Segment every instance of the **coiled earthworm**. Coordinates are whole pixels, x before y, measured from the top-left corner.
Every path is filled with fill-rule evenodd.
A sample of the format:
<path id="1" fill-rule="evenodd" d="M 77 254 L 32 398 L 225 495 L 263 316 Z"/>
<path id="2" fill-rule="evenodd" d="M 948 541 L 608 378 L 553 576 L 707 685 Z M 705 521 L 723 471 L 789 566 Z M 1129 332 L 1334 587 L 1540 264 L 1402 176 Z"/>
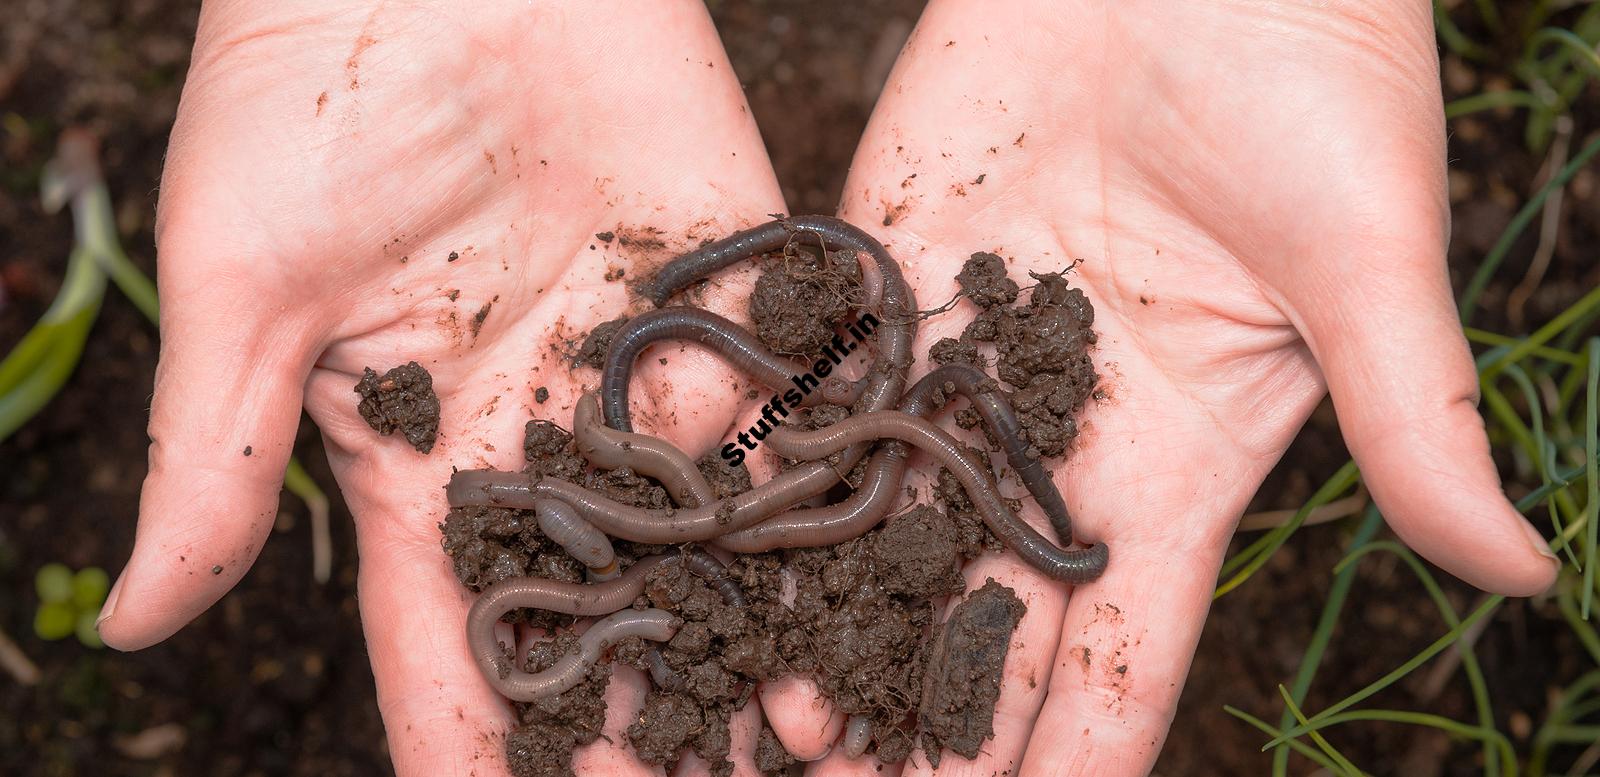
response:
<path id="1" fill-rule="evenodd" d="M 485 588 L 469 610 L 468 633 L 492 642 L 492 626 L 508 611 L 523 608 L 535 608 L 577 616 L 597 616 L 609 614 L 630 606 L 644 591 L 646 575 L 671 556 L 650 556 L 635 562 L 617 579 L 597 584 L 581 584 L 531 577 L 508 578 Z"/>
<path id="2" fill-rule="evenodd" d="M 749 528 L 727 534 L 714 542 L 719 547 L 736 553 L 758 553 L 780 548 L 818 547 L 841 543 L 858 537 L 875 527 L 891 510 L 900 494 L 900 485 L 905 472 L 909 451 L 904 442 L 890 439 L 872 454 L 861 484 L 848 498 L 834 505 L 789 511 Z M 900 400 L 899 411 L 922 417 L 933 411 L 937 392 L 924 387 L 927 378 L 917 384 Z"/>
<path id="3" fill-rule="evenodd" d="M 682 509 L 650 510 L 622 504 L 569 482 L 530 474 L 489 470 L 467 470 L 453 473 L 446 493 L 450 506 L 480 505 L 532 510 L 537 499 L 554 498 L 571 505 L 579 516 L 614 538 L 653 544 L 674 544 L 709 540 L 760 522 L 785 509 L 827 490 L 839 481 L 839 474 L 826 462 L 811 462 L 795 467 L 742 494 L 699 507 Z"/>
<path id="4" fill-rule="evenodd" d="M 567 503 L 552 499 L 541 499 L 534 502 L 537 524 L 541 532 L 550 540 L 563 548 L 570 555 L 585 565 L 595 577 L 607 577 L 616 571 L 616 560 L 609 537 L 581 518 Z"/>
<path id="5" fill-rule="evenodd" d="M 871 718 L 862 714 L 855 714 L 850 717 L 845 727 L 843 736 L 841 740 L 841 750 L 846 757 L 852 759 L 858 758 L 864 754 L 871 741 Z"/>
<path id="6" fill-rule="evenodd" d="M 1071 518 L 1061 494 L 1033 448 L 1024 440 L 1021 423 L 1005 394 L 996 381 L 973 366 L 961 364 L 949 364 L 938 367 L 918 381 L 907 393 L 906 399 L 931 406 L 937 401 L 936 395 L 956 393 L 965 396 L 977 411 L 1004 450 L 1009 464 L 1047 517 L 1061 542 L 1072 543 Z"/>
<path id="7" fill-rule="evenodd" d="M 778 455 L 808 460 L 826 456 L 861 441 L 889 438 L 906 442 L 930 454 L 957 477 L 985 523 L 1004 545 L 1017 554 L 1023 561 L 1051 578 L 1072 583 L 1088 582 L 1098 577 L 1107 563 L 1109 553 L 1103 543 L 1083 549 L 1064 550 L 1056 546 L 1011 512 L 1000 496 L 987 469 L 968 455 L 957 440 L 927 420 L 898 411 L 881 411 L 874 413 L 854 416 L 819 430 L 803 431 L 790 427 L 779 427 L 765 440 Z"/>
<path id="8" fill-rule="evenodd" d="M 657 341 L 671 339 L 688 340 L 708 347 L 767 387 L 782 391 L 794 377 L 808 372 L 808 366 L 779 357 L 767 349 L 756 336 L 726 318 L 698 308 L 672 307 L 647 312 L 631 318 L 613 334 L 605 359 L 600 392 L 607 425 L 616 430 L 632 432 L 631 417 L 628 401 L 629 381 L 634 362 L 644 349 Z M 821 384 L 819 391 L 805 394 L 800 404 L 809 407 L 822 402 L 844 405 L 852 404 L 866 386 L 831 376 Z"/>
<path id="9" fill-rule="evenodd" d="M 671 639 L 682 624 L 681 620 L 665 610 L 653 609 L 618 611 L 594 623 L 578 639 L 579 652 L 562 656 L 554 665 L 540 672 L 530 673 L 523 670 L 513 661 L 508 661 L 498 641 L 472 642 L 474 656 L 486 680 L 500 693 L 513 701 L 530 702 L 561 693 L 574 687 L 583 681 L 589 669 L 611 647 L 624 639 L 635 637 L 659 642 Z"/>
<path id="10" fill-rule="evenodd" d="M 716 494 L 691 458 L 675 446 L 659 438 L 638 433 L 618 431 L 606 426 L 601 419 L 598 397 L 590 391 L 579 398 L 575 409 L 573 427 L 574 439 L 579 453 L 592 465 L 607 469 L 627 467 L 639 474 L 654 478 L 663 484 L 680 506 L 704 506 L 712 504 L 717 500 Z"/>
<path id="11" fill-rule="evenodd" d="M 880 242 L 864 231 L 838 218 L 815 215 L 783 218 L 738 232 L 689 252 L 663 267 L 638 290 L 660 307 L 673 294 L 693 282 L 754 255 L 780 250 L 792 239 L 832 249 L 848 249 L 872 260 L 881 282 L 881 325 L 877 331 L 877 355 L 862 392 L 852 411 L 858 414 L 894 407 L 905 387 L 906 373 L 912 361 L 911 349 L 916 325 L 916 300 L 897 263 Z M 851 446 L 839 459 L 839 471 L 848 471 L 865 453 L 866 445 Z"/>

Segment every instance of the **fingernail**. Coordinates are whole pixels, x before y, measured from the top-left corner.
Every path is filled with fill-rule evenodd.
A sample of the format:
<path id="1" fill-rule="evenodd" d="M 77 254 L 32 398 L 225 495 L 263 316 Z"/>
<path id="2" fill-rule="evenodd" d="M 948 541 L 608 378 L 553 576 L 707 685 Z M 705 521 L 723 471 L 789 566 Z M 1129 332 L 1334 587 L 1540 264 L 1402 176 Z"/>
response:
<path id="1" fill-rule="evenodd" d="M 96 620 L 96 628 L 97 632 L 102 623 L 114 614 L 121 591 L 126 578 L 126 573 L 120 575 L 110 590 L 103 604 L 99 615 Z"/>
<path id="2" fill-rule="evenodd" d="M 1548 540 L 1529 522 L 1523 519 L 1521 526 L 1534 549 L 1541 555 L 1555 562 L 1559 565 L 1561 561 L 1549 547 Z"/>

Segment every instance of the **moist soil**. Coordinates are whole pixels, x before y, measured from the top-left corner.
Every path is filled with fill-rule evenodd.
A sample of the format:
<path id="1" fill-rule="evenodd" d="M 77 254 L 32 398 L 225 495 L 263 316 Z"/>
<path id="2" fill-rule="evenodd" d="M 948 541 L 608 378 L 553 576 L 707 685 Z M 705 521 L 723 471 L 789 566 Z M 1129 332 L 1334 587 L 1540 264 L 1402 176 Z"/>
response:
<path id="1" fill-rule="evenodd" d="M 104 775 L 374 775 L 391 771 L 357 610 L 355 536 L 313 425 L 303 422 L 295 453 L 333 500 L 334 576 L 322 587 L 310 579 L 310 524 L 304 506 L 286 493 L 269 541 L 240 585 L 192 625 L 159 646 L 128 655 L 33 637 L 32 576 L 50 560 L 118 572 L 134 541 L 133 506 L 146 470 L 146 421 L 156 359 L 156 334 L 133 306 L 112 290 L 89 339 L 82 363 L 49 408 L 0 445 L 0 591 L 0 628 L 42 669 L 39 683 L 27 687 L 0 676 L 0 774 L 73 775 L 91 762 Z M 193 39 L 199 0 L 60 0 L 21 4 L 6 21 L 0 64 L 0 350 L 10 350 L 56 296 L 72 241 L 70 222 L 40 210 L 37 178 L 61 128 L 79 123 L 99 131 L 120 234 L 132 261 L 154 273 L 153 224 L 161 166 Z M 862 3 L 843 0 L 709 0 L 710 8 L 769 149 L 786 201 L 794 212 L 830 212 L 836 205 L 855 145 L 894 55 L 923 7 L 919 0 Z M 1264 737 L 1221 711 L 1227 703 L 1273 720 L 1281 705 L 1275 686 L 1292 678 L 1346 540 L 1338 525 L 1305 528 L 1248 584 L 1214 603 L 1157 775 L 1262 774 Z M 1451 120 L 1452 281 L 1458 292 L 1536 183 L 1545 156 L 1523 143 L 1524 114 L 1506 110 Z M 1343 619 L 1306 706 L 1320 709 L 1393 668 L 1444 633 L 1424 592 L 1401 569 L 1376 559 L 1361 566 Z M 1584 658 L 1551 602 L 1511 601 L 1476 644 L 1499 724 L 1523 750 L 1554 689 L 1575 677 Z M 1514 316 L 1513 292 L 1533 264 L 1539 229 L 1531 229 L 1513 245 L 1474 322 L 1487 329 L 1522 335 L 1600 283 L 1590 248 L 1600 241 L 1600 175 L 1584 170 L 1566 191 L 1550 264 L 1535 292 Z M 1481 774 L 1476 747 L 1423 729 L 1350 723 L 1334 742 L 1358 764 L 1421 777 Z M 1322 406 L 1261 488 L 1251 510 L 1295 508 L 1347 458 L 1331 406 Z M 1442 67 L 1447 100 L 1507 83 L 1521 44 L 1485 31 L 1469 3 L 1444 4 L 1465 33 L 1492 45 L 1483 63 L 1446 56 Z M 1471 720 L 1472 708 L 1463 684 L 1453 679 L 1435 693 L 1416 676 L 1383 693 L 1382 704 Z M 781 771 L 788 758 L 770 731 L 763 731 L 756 756 L 763 771 Z M 1460 610 L 1477 601 L 1473 590 L 1447 577 L 1440 582 Z M 1574 117 L 1581 134 L 1600 120 L 1587 96 Z M 1503 471 L 1514 497 L 1527 492 L 1508 460 Z M 1515 30 L 1524 10 L 1506 5 L 1506 27 Z M 1297 760 L 1290 774 L 1312 773 Z"/>
<path id="2" fill-rule="evenodd" d="M 364 368 L 362 377 L 354 389 L 360 398 L 357 407 L 358 413 L 372 429 L 386 436 L 399 431 L 413 448 L 424 454 L 430 453 L 435 443 L 440 420 L 438 398 L 433 388 L 432 375 L 417 362 L 413 361 L 389 370 L 380 376 L 370 368 Z"/>
<path id="3" fill-rule="evenodd" d="M 728 580 L 705 580 L 675 561 L 663 564 L 647 576 L 643 602 L 683 619 L 675 637 L 659 647 L 632 639 L 614 649 L 613 658 L 648 673 L 653 683 L 626 737 L 642 762 L 670 766 L 689 750 L 707 761 L 716 777 L 731 773 L 729 719 L 751 699 L 756 683 L 795 673 L 811 676 L 840 713 L 870 720 L 869 751 L 885 763 L 904 760 L 922 738 L 936 764 L 942 745 L 970 760 L 993 734 L 993 713 L 1010 637 L 1025 609 L 1013 592 L 991 581 L 963 601 L 941 627 L 936 602 L 962 592 L 961 560 L 998 546 L 953 475 L 943 470 L 931 503 L 912 504 L 863 536 L 834 546 L 738 556 L 728 566 Z M 1088 350 L 1094 342 L 1092 306 L 1061 274 L 1037 275 L 1024 303 L 1000 256 L 979 252 L 966 262 L 958 279 L 979 320 L 962 336 L 969 346 L 991 345 L 1012 386 L 1042 387 L 1061 401 L 1024 416 L 1024 430 L 1035 447 L 1058 457 L 1075 431 L 1071 416 L 1085 403 L 1096 381 Z M 764 258 L 749 303 L 756 334 L 771 349 L 793 354 L 820 350 L 852 314 L 861 314 L 860 263 L 854 254 L 790 247 Z M 439 526 L 459 580 L 474 592 L 505 578 L 532 574 L 575 583 L 582 579 L 582 565 L 541 535 L 532 512 L 491 507 L 459 507 Z M 608 673 L 597 672 L 549 705 L 518 705 L 524 727 L 506 738 L 506 752 L 518 776 L 571 774 L 571 748 L 588 742 Z M 551 420 L 536 419 L 525 427 L 525 472 L 584 485 L 628 505 L 661 509 L 673 506 L 664 487 L 627 469 L 587 471 L 570 434 Z M 699 465 L 724 498 L 751 488 L 749 470 L 708 455 Z M 569 632 L 511 658 L 530 672 L 543 668 L 576 645 Z M 803 428 L 821 428 L 850 416 L 850 408 L 824 405 L 796 419 Z M 540 628 L 565 628 L 571 617 L 524 609 L 508 619 Z M 663 548 L 616 541 L 624 565 Z M 597 350 L 617 329 L 607 321 L 588 335 L 581 351 Z M 768 763 L 787 767 L 768 744 Z M 989 461 L 989 450 L 972 450 Z"/>

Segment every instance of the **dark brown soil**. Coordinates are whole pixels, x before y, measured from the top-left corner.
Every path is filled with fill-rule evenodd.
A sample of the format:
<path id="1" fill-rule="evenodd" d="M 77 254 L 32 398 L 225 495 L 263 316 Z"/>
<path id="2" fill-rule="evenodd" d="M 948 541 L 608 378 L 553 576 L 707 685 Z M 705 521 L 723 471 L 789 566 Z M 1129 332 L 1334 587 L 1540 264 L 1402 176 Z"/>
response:
<path id="1" fill-rule="evenodd" d="M 399 430 L 417 451 L 426 454 L 431 451 L 436 441 L 440 418 L 439 400 L 433 388 L 431 374 L 417 362 L 413 361 L 389 370 L 380 377 L 373 369 L 367 367 L 354 390 L 360 397 L 358 412 L 371 428 L 386 436 Z"/>
<path id="2" fill-rule="evenodd" d="M 927 685 L 918 715 L 924 742 L 924 752 L 933 766 L 939 766 L 942 746 L 969 759 L 976 757 L 985 740 L 994 737 L 993 719 L 1003 668 L 1013 632 L 1027 609 L 1013 591 L 990 578 L 984 586 L 971 593 L 958 605 L 944 625 L 931 654 L 925 680 Z"/>
<path id="3" fill-rule="evenodd" d="M 851 253 L 828 251 L 824 262 L 818 253 L 791 245 L 786 251 L 764 259 L 765 270 L 759 277 L 749 301 L 749 311 L 757 335 L 767 347 L 780 354 L 814 358 L 823 351 L 860 299 L 861 267 Z"/>

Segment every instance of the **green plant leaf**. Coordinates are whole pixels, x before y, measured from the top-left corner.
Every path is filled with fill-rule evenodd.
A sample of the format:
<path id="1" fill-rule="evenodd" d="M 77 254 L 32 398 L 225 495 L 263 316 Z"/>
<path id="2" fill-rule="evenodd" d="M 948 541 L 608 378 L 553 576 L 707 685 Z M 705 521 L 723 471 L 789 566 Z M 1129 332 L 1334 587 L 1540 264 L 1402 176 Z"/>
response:
<path id="1" fill-rule="evenodd" d="M 42 604 L 38 610 L 34 622 L 35 633 L 42 639 L 53 641 L 63 639 L 75 631 L 75 612 L 71 605 L 65 602 L 51 602 Z"/>
<path id="2" fill-rule="evenodd" d="M 35 578 L 35 590 L 42 603 L 68 603 L 73 597 L 73 575 L 70 569 L 64 564 L 52 562 L 44 565 L 37 572 Z"/>
<path id="3" fill-rule="evenodd" d="M 107 573 L 98 567 L 88 567 L 79 571 L 72 579 L 72 601 L 82 611 L 97 613 L 104 601 L 109 589 L 109 579 Z"/>
<path id="4" fill-rule="evenodd" d="M 87 647 L 97 649 L 105 647 L 99 636 L 96 623 L 98 616 L 98 612 L 87 611 L 78 613 L 74 631 L 80 643 Z"/>

